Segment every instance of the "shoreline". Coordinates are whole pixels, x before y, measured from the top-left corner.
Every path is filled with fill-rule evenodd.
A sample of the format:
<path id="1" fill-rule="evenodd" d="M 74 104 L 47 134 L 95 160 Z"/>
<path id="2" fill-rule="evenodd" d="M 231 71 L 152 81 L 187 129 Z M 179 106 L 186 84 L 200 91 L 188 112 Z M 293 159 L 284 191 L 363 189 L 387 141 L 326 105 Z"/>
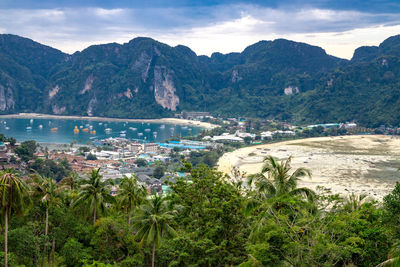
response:
<path id="1" fill-rule="evenodd" d="M 293 169 L 304 167 L 310 169 L 313 174 L 311 179 L 303 178 L 299 179 L 299 187 L 307 187 L 318 191 L 318 186 L 323 186 L 332 192 L 345 196 L 352 193 L 359 195 L 366 194 L 370 197 L 380 200 L 394 188 L 396 182 L 400 181 L 400 176 L 397 171 L 397 167 L 400 161 L 400 137 L 377 135 L 349 135 L 351 136 L 319 137 L 293 140 L 269 144 L 264 144 L 242 148 L 222 155 L 217 164 L 217 170 L 230 175 L 234 166 L 247 175 L 256 173 L 260 171 L 265 157 L 271 155 L 281 160 L 293 155 L 292 164 Z"/>
<path id="2" fill-rule="evenodd" d="M 149 123 L 171 124 L 178 125 L 184 125 L 197 127 L 207 129 L 212 129 L 220 126 L 206 122 L 195 121 L 183 119 L 173 118 L 149 119 L 129 119 L 119 118 L 97 117 L 96 116 L 90 117 L 88 116 L 60 115 L 44 114 L 36 113 L 19 113 L 13 114 L 0 115 L 0 119 L 3 118 L 9 118 L 40 119 L 59 119 L 76 120 L 99 121 L 127 122 L 133 122 L 142 123 L 140 122 Z"/>

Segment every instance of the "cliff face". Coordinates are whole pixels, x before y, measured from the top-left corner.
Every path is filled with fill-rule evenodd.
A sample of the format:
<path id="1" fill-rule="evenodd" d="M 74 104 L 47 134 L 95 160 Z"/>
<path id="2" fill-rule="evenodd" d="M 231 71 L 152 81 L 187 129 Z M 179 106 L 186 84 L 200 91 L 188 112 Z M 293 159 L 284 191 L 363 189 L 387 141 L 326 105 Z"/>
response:
<path id="1" fill-rule="evenodd" d="M 261 41 L 246 48 L 243 52 L 226 54 L 215 53 L 210 57 L 198 56 L 186 46 L 171 47 L 149 38 L 136 38 L 123 45 L 115 43 L 91 46 L 81 52 L 68 55 L 28 39 L 12 35 L 0 35 L 0 113 L 23 112 L 43 112 L 47 113 L 140 118 L 152 118 L 172 115 L 183 110 L 209 111 L 230 116 L 244 116 L 267 117 L 288 120 L 295 118 L 315 121 L 358 120 L 368 124 L 381 113 L 393 123 L 400 120 L 395 112 L 397 101 L 400 62 L 400 37 L 396 36 L 387 39 L 378 47 L 362 47 L 356 50 L 352 61 L 347 61 L 327 55 L 323 49 L 306 44 L 280 39 L 273 41 Z M 366 109 L 367 106 L 374 106 L 375 110 Z M 383 97 L 392 98 L 391 102 Z M 358 110 L 363 110 L 362 117 Z"/>

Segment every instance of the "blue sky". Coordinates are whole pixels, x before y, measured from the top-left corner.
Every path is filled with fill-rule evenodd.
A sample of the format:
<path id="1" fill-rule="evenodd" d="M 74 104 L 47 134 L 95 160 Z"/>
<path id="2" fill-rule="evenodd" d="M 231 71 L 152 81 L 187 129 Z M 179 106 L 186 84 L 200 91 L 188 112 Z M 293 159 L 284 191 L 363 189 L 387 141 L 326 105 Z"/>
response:
<path id="1" fill-rule="evenodd" d="M 330 54 L 348 59 L 352 56 L 354 49 L 362 45 L 377 45 L 389 36 L 400 34 L 400 0 L 318 0 L 303 1 L 299 0 L 234 1 L 220 0 L 195 1 L 181 0 L 149 0 L 145 1 L 129 0 L 38 0 L 34 1 L 22 0 L 0 0 L 0 33 L 11 33 L 27 37 L 69 53 L 83 49 L 92 44 L 115 42 L 124 43 L 137 36 L 147 36 L 174 46 L 178 44 L 187 45 L 197 53 L 209 55 L 213 52 L 240 52 L 247 46 L 260 40 L 272 40 L 278 38 L 285 38 L 321 46 Z"/>

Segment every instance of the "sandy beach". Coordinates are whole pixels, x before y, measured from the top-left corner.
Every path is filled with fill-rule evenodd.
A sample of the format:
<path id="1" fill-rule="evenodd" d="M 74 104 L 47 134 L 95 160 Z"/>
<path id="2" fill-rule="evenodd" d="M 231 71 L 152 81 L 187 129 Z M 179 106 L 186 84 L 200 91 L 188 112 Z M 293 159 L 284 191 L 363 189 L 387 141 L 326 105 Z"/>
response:
<path id="1" fill-rule="evenodd" d="M 155 123 L 168 124 L 181 125 L 185 125 L 203 128 L 208 129 L 212 129 L 219 126 L 210 123 L 190 120 L 174 118 L 149 119 L 129 119 L 117 118 L 99 117 L 77 116 L 52 115 L 50 114 L 27 113 L 17 113 L 19 114 L 14 114 L 0 115 L 0 118 L 24 118 L 41 119 L 39 118 L 46 119 L 59 119 L 80 120 L 105 121 L 128 122 L 136 122 Z"/>
<path id="2" fill-rule="evenodd" d="M 353 192 L 357 194 L 366 194 L 379 200 L 393 189 L 396 182 L 400 180 L 400 173 L 397 169 L 400 165 L 400 138 L 380 135 L 365 135 L 359 136 L 326 137 L 305 139 L 247 147 L 223 155 L 218 162 L 218 170 L 230 174 L 233 167 L 237 167 L 241 171 L 247 174 L 253 174 L 260 171 L 265 157 L 271 155 L 280 159 L 285 159 L 292 155 L 292 168 L 305 167 L 312 171 L 312 179 L 304 178 L 299 182 L 299 186 L 309 187 L 315 190 L 319 186 L 329 189 L 334 193 L 345 195 Z"/>

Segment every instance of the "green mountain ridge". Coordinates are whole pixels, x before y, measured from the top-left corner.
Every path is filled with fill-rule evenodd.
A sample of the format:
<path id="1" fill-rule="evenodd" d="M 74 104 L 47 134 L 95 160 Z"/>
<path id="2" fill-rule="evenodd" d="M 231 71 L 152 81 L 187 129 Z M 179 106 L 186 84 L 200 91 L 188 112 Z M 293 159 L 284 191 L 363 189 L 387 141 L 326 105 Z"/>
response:
<path id="1" fill-rule="evenodd" d="M 355 121 L 363 125 L 372 126 L 383 124 L 400 125 L 399 110 L 400 35 L 388 38 L 378 47 L 359 47 L 350 61 L 330 56 L 320 47 L 283 39 L 256 42 L 240 53 L 213 53 L 211 57 L 199 56 L 188 47 L 180 45 L 172 47 L 149 38 L 139 37 L 124 44 L 112 43 L 92 46 L 71 55 L 16 35 L 2 34 L 0 38 L 0 113 L 35 112 L 55 114 L 101 116 L 135 118 L 153 118 L 169 116 L 184 110 L 208 111 L 219 115 L 260 117 L 303 122 Z"/>

